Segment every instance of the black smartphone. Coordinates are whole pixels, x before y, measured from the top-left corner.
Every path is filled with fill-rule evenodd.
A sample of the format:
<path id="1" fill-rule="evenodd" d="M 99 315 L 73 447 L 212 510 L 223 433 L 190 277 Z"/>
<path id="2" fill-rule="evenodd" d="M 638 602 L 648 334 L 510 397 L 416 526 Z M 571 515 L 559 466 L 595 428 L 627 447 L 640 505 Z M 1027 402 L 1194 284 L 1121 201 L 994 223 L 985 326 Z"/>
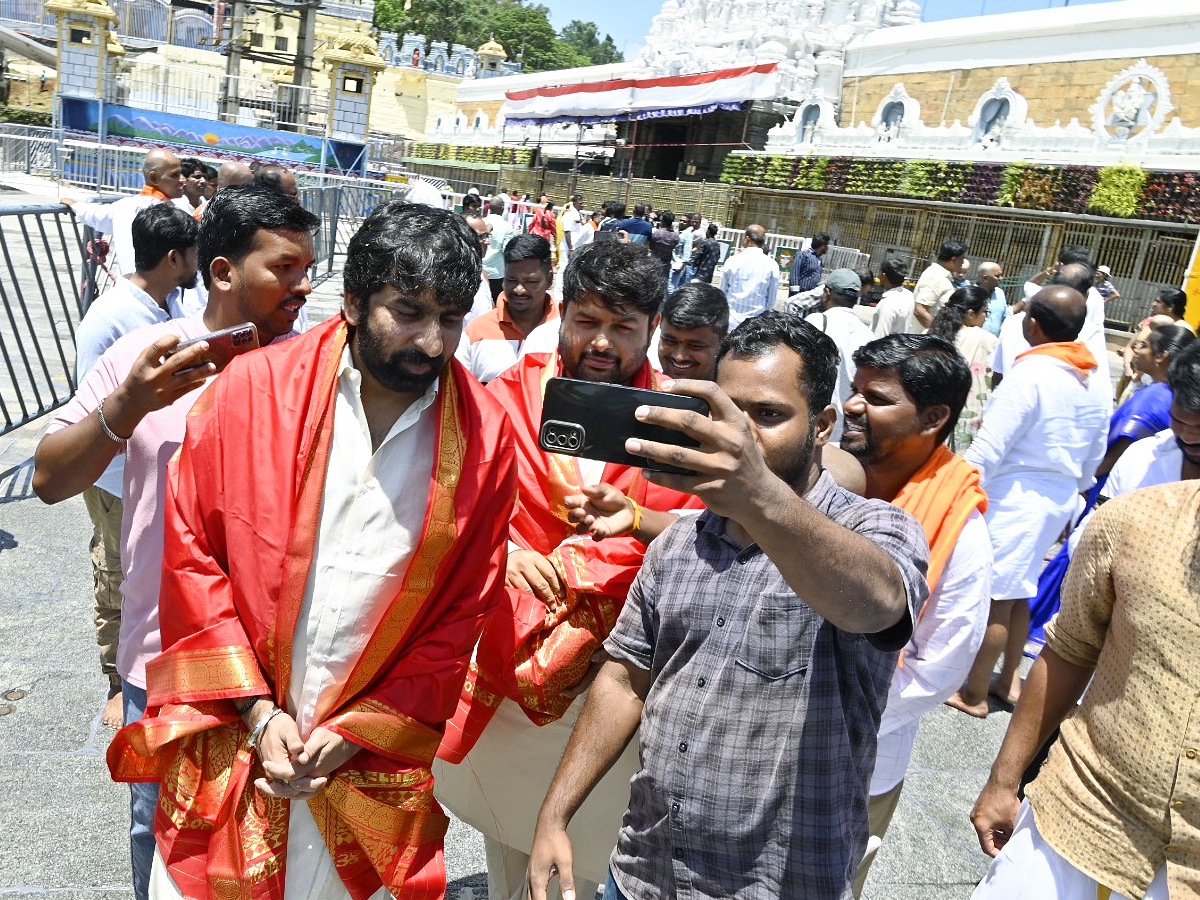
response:
<path id="1" fill-rule="evenodd" d="M 710 412 L 707 402 L 698 398 L 624 386 L 564 378 L 552 378 L 547 382 L 539 435 L 539 447 L 545 451 L 616 463 L 666 473 L 692 475 L 693 471 L 659 463 L 625 451 L 625 440 L 632 438 L 690 448 L 699 447 L 698 442 L 676 430 L 640 422 L 634 416 L 635 410 L 642 405 L 691 410 L 707 417 Z"/>
<path id="2" fill-rule="evenodd" d="M 207 342 L 209 347 L 203 359 L 204 362 L 212 362 L 216 367 L 217 373 L 221 372 L 236 356 L 259 347 L 257 328 L 253 323 L 248 322 L 182 342 L 167 352 L 166 357 L 173 355 L 201 341 Z"/>

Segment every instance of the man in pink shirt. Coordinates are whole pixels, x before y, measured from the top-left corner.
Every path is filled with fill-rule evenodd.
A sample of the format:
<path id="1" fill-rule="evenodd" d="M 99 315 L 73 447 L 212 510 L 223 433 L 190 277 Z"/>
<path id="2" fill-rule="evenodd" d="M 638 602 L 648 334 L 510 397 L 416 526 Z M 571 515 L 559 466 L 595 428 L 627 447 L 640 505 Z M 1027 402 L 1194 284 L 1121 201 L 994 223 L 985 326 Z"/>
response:
<path id="1" fill-rule="evenodd" d="M 159 591 L 163 544 L 163 507 L 167 463 L 184 439 L 187 414 L 216 368 L 204 358 L 208 347 L 202 342 L 171 356 L 164 356 L 180 342 L 249 321 L 256 325 L 261 345 L 290 337 L 310 289 L 307 271 L 314 258 L 312 235 L 320 220 L 289 199 L 256 185 L 221 191 L 210 203 L 199 232 L 197 261 L 210 295 L 205 310 L 193 317 L 147 326 L 118 339 L 101 357 L 68 404 L 55 415 L 35 454 L 34 491 L 48 504 L 76 495 L 91 485 L 116 455 L 124 452 L 122 547 L 125 575 L 117 669 L 121 677 L 126 723 L 141 719 L 146 703 L 145 663 L 160 652 Z M 131 784 L 131 851 L 135 897 L 146 900 L 155 844 L 151 824 L 158 791 L 155 784 Z"/>

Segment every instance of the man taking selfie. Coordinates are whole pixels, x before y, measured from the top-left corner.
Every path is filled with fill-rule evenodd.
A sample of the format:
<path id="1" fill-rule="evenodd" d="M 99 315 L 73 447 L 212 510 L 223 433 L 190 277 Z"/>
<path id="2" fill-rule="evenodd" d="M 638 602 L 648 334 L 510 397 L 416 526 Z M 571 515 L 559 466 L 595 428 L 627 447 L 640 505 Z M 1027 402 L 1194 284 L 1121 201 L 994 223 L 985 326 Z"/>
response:
<path id="1" fill-rule="evenodd" d="M 838 487 L 817 461 L 833 427 L 837 348 L 826 335 L 786 314 L 769 312 L 743 323 L 729 337 L 718 363 L 717 382 L 676 381 L 669 391 L 705 398 L 712 418 L 658 407 L 642 407 L 638 419 L 680 431 L 701 443 L 696 449 L 630 439 L 627 451 L 699 473 L 695 476 L 648 474 L 657 486 L 695 493 L 709 508 L 697 517 L 681 518 L 652 544 L 615 627 L 603 646 L 610 656 L 598 675 L 540 812 L 528 876 L 533 900 L 545 900 L 550 877 L 557 875 L 565 898 L 580 890 L 568 824 L 639 729 L 642 765 L 632 781 L 629 807 L 611 860 L 606 899 L 688 896 L 700 898 L 847 898 L 867 841 L 867 799 L 879 721 L 898 651 L 911 636 L 916 611 L 926 595 L 927 544 L 920 527 L 909 514 L 883 501 L 862 499 Z"/>

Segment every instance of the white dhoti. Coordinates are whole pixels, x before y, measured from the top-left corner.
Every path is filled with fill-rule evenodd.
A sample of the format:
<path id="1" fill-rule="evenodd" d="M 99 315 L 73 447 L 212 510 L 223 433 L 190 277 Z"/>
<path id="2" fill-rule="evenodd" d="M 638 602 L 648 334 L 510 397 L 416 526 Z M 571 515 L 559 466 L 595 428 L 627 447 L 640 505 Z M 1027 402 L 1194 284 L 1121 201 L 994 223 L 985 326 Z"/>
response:
<path id="1" fill-rule="evenodd" d="M 1031 808 L 1026 800 L 1021 806 L 1012 836 L 998 857 L 993 860 L 986 876 L 973 893 L 972 900 L 1099 900 L 1131 900 L 1126 896 L 1107 889 L 1059 855 L 1042 837 L 1036 826 Z M 1145 893 L 1143 900 L 1168 900 L 1167 871 L 1163 865 Z"/>
<path id="2" fill-rule="evenodd" d="M 350 895 L 337 872 L 325 842 L 305 801 L 291 801 L 286 860 L 285 887 L 284 900 L 350 900 Z M 184 896 L 171 877 L 158 849 L 156 849 L 149 881 L 149 897 L 153 900 L 184 900 Z M 381 887 L 368 900 L 392 900 L 393 896 L 387 889 Z"/>
<path id="3" fill-rule="evenodd" d="M 545 726 L 534 725 L 515 702 L 504 699 L 477 743 L 461 764 L 451 765 L 439 759 L 434 762 L 435 797 L 458 818 L 480 831 L 488 844 L 489 884 L 492 900 L 502 891 L 505 899 L 523 894 L 525 869 L 532 846 L 537 815 L 586 697 L 579 697 L 560 720 Z M 590 900 L 596 886 L 606 881 L 609 859 L 628 805 L 630 780 L 640 770 L 640 746 L 636 736 L 576 813 L 567 831 L 572 839 L 577 896 L 582 900 Z"/>
<path id="4" fill-rule="evenodd" d="M 1051 485 L 1036 481 L 1025 481 L 1018 476 L 988 487 L 990 502 L 985 517 L 994 552 L 991 595 L 996 601 L 1029 598 L 1036 596 L 1038 578 L 1044 566 L 1044 557 L 1067 526 L 1075 509 L 1078 494 L 1073 484 Z"/>

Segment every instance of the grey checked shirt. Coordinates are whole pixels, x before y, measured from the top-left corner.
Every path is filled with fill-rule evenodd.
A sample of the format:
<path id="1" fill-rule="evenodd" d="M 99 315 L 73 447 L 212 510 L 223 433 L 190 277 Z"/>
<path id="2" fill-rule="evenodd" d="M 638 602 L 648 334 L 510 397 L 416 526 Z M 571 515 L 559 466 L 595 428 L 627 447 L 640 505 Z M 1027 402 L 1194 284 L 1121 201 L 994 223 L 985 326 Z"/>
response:
<path id="1" fill-rule="evenodd" d="M 619 888 L 631 899 L 708 898 L 831 900 L 847 898 L 868 837 L 867 799 L 876 750 L 876 734 L 899 649 L 909 640 L 916 611 L 926 596 L 927 545 L 921 527 L 909 514 L 883 501 L 866 500 L 840 489 L 825 472 L 805 498 L 833 521 L 875 542 L 895 561 L 906 587 L 910 613 L 885 633 L 864 636 L 839 630 L 808 607 L 756 544 L 740 548 L 725 535 L 725 520 L 708 512 L 680 520 L 652 543 L 606 648 L 610 654 L 651 672 L 652 682 L 641 719 L 641 770 L 631 782 L 631 799 L 610 865 Z"/>

